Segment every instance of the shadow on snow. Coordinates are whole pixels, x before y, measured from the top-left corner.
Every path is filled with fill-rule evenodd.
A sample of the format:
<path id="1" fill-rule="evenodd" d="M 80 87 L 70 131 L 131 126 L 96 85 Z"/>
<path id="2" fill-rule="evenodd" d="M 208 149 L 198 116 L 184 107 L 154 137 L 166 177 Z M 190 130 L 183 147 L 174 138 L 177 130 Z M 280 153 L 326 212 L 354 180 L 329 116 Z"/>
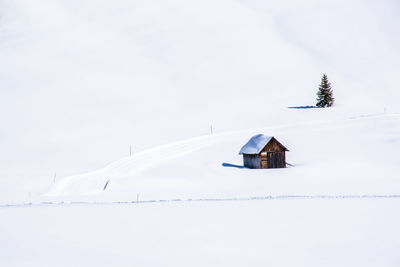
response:
<path id="1" fill-rule="evenodd" d="M 244 168 L 248 168 L 242 165 L 238 165 L 227 163 L 222 163 L 222 166 L 225 167 L 230 167 L 243 169 Z"/>
<path id="2" fill-rule="evenodd" d="M 287 107 L 290 109 L 308 109 L 317 108 L 319 107 L 313 106 L 293 106 L 291 107 Z"/>

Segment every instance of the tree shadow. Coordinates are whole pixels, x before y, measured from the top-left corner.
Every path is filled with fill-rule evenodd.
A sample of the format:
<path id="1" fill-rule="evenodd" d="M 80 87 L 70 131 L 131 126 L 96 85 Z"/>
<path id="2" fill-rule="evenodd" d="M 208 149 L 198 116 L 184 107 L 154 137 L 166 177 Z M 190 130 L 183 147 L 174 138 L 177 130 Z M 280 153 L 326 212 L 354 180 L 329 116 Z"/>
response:
<path id="1" fill-rule="evenodd" d="M 310 109 L 317 108 L 319 107 L 313 106 L 293 106 L 291 107 L 287 107 L 290 109 Z"/>
<path id="2" fill-rule="evenodd" d="M 248 168 L 242 165 L 238 165 L 227 163 L 222 163 L 222 166 L 224 167 L 228 167 L 239 168 L 239 169 Z"/>

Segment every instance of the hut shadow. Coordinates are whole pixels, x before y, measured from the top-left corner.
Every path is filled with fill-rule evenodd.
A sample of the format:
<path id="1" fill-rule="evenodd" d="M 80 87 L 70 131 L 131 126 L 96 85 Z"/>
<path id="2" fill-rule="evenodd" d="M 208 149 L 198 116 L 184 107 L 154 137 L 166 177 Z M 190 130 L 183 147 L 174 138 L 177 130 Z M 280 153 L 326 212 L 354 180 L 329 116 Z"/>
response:
<path id="1" fill-rule="evenodd" d="M 228 167 L 239 168 L 239 169 L 248 168 L 242 165 L 238 165 L 227 163 L 222 163 L 222 166 L 224 167 Z"/>
<path id="2" fill-rule="evenodd" d="M 313 106 L 293 106 L 291 107 L 287 107 L 290 109 L 310 109 L 317 108 L 319 107 Z"/>

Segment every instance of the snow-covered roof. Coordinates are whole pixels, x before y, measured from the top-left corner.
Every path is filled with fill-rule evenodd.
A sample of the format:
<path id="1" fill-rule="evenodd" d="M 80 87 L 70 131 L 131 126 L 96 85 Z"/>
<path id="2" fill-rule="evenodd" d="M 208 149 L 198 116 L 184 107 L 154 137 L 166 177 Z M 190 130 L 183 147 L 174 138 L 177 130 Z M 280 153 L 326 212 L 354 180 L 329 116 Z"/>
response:
<path id="1" fill-rule="evenodd" d="M 266 136 L 262 134 L 258 134 L 258 135 L 253 136 L 241 149 L 239 153 L 240 155 L 245 154 L 259 154 L 261 151 L 268 143 L 273 137 L 271 136 Z"/>

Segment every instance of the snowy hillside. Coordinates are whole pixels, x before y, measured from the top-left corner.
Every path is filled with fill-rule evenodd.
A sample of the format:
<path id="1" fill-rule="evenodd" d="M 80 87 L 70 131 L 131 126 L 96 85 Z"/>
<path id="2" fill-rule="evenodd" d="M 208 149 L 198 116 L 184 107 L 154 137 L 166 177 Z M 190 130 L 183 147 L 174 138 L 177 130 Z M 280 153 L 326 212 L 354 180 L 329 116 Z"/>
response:
<path id="1" fill-rule="evenodd" d="M 242 197 L 272 195 L 293 195 L 354 194 L 358 195 L 369 194 L 396 194 L 400 185 L 398 175 L 400 168 L 396 155 L 400 148 L 398 133 L 400 132 L 400 114 L 375 114 L 363 116 L 341 118 L 336 110 L 309 109 L 311 110 L 289 110 L 286 115 L 304 117 L 301 122 L 250 130 L 208 135 L 149 149 L 121 159 L 99 170 L 85 174 L 63 178 L 52 187 L 47 196 L 65 196 L 94 195 L 101 199 L 124 200 L 135 200 L 138 193 L 141 199 L 161 199 L 215 197 Z M 291 150 L 287 154 L 288 161 L 294 167 L 272 170 L 252 170 L 243 168 L 242 156 L 238 155 L 240 147 L 246 143 L 251 136 L 260 132 L 273 135 Z"/>
<path id="2" fill-rule="evenodd" d="M 193 1 L 131 0 L 98 1 L 92 0 L 2 0 L 0 4 L 0 216 L 0 266 L 96 266 L 219 266 L 396 267 L 400 266 L 399 243 L 400 166 L 398 156 L 400 149 L 400 94 L 396 78 L 400 70 L 399 3 L 391 0 L 373 1 L 351 0 L 306 1 L 218 0 Z M 255 134 L 272 135 L 290 150 L 286 155 L 290 167 L 284 169 L 254 170 L 243 168 L 239 149 Z M 317 88 L 323 73 L 327 73 L 335 98 L 335 106 L 327 109 L 288 108 L 315 104 Z"/>
<path id="3" fill-rule="evenodd" d="M 348 1 L 269 1 L 247 0 L 190 1 L 174 0 L 166 2 L 158 0 L 142 1 L 117 0 L 112 2 L 88 0 L 78 1 L 55 0 L 50 2 L 46 0 L 5 0 L 0 2 L 0 77 L 1 81 L 0 114 L 1 127 L 0 136 L 0 160 L 3 164 L 0 173 L 5 183 L 16 183 L 52 181 L 55 172 L 58 178 L 99 168 L 128 154 L 130 145 L 137 151 L 209 133 L 211 123 L 216 133 L 256 128 L 288 122 L 281 119 L 278 111 L 290 106 L 315 104 L 315 95 L 322 73 L 326 72 L 332 83 L 337 105 L 353 109 L 352 115 L 382 112 L 385 106 L 389 112 L 400 112 L 397 104 L 398 88 L 392 81 L 398 72 L 400 58 L 398 29 L 400 25 L 397 2 L 387 0 L 376 2 L 356 0 Z M 252 110 L 251 116 L 243 110 Z"/>

